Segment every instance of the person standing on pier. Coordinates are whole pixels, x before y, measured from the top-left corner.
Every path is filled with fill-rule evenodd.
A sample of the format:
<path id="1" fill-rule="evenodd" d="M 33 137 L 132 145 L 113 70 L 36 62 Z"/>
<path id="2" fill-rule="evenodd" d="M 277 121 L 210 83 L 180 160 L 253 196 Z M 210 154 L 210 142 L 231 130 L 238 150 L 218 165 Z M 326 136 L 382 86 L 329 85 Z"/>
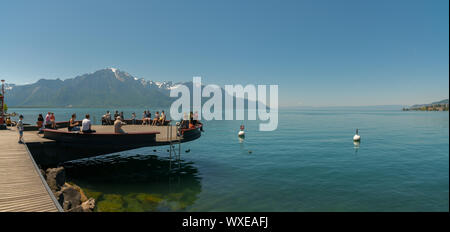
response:
<path id="1" fill-rule="evenodd" d="M 159 112 L 158 110 L 155 114 L 155 118 L 153 119 L 152 126 L 156 126 L 159 121 Z"/>
<path id="2" fill-rule="evenodd" d="M 24 130 L 23 117 L 24 119 L 23 115 L 20 115 L 19 118 L 19 122 L 18 120 L 17 126 L 19 133 L 19 139 L 18 143 L 21 143 L 22 145 L 23 141 L 23 132 Z"/>
<path id="3" fill-rule="evenodd" d="M 105 115 L 103 117 L 105 121 L 106 126 L 107 125 L 111 125 L 112 124 L 111 115 L 110 111 L 107 111 Z"/>
<path id="4" fill-rule="evenodd" d="M 48 113 L 45 118 L 45 128 L 50 129 L 52 128 L 51 117 L 51 112 L 48 112 Z"/>
<path id="5" fill-rule="evenodd" d="M 51 125 L 52 129 L 56 129 L 56 125 L 55 116 L 53 112 L 52 112 L 50 117 Z"/>
<path id="6" fill-rule="evenodd" d="M 39 132 L 37 133 L 43 133 L 42 129 L 44 129 L 45 128 L 43 115 L 41 114 L 39 114 L 37 121 L 37 125 Z"/>

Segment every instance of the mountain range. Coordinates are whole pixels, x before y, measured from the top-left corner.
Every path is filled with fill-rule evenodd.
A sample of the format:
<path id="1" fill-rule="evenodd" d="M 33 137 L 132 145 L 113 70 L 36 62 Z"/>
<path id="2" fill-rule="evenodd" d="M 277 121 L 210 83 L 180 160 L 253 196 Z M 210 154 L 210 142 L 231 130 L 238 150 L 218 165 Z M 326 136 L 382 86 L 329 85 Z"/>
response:
<path id="1" fill-rule="evenodd" d="M 18 85 L 7 83 L 5 88 L 6 102 L 9 107 L 86 107 L 90 108 L 95 107 L 169 107 L 177 98 L 170 98 L 170 90 L 182 84 L 188 87 L 192 93 L 193 85 L 192 81 L 175 83 L 170 81 L 158 82 L 135 77 L 126 72 L 113 68 L 106 68 L 94 72 L 63 80 L 59 79 L 41 79 L 34 83 L 23 85 Z M 222 88 L 222 105 L 224 106 L 225 91 Z M 245 98 L 244 103 L 247 108 L 248 102 Z M 203 104 L 208 99 L 202 97 Z"/>
<path id="2" fill-rule="evenodd" d="M 177 85 L 170 82 L 156 82 L 134 77 L 128 73 L 114 68 L 107 68 L 72 78 L 63 80 L 57 79 L 41 79 L 34 84 L 21 85 L 7 84 L 5 93 L 8 105 L 11 107 L 105 107 L 103 106 L 118 107 L 148 106 L 163 107 L 169 106 L 175 99 L 169 97 L 170 89 Z"/>

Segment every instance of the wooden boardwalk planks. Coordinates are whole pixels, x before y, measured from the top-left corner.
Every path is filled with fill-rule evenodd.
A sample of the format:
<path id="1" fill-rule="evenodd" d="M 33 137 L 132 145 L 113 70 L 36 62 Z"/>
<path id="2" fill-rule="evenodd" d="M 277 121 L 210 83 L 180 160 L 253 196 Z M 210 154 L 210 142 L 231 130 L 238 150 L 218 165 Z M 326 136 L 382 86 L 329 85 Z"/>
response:
<path id="1" fill-rule="evenodd" d="M 60 208 L 55 201 L 51 192 L 48 191 L 48 187 L 41 177 L 40 173 L 27 149 L 26 145 L 18 143 L 18 134 L 16 128 L 10 128 L 7 130 L 0 130 L 0 212 L 58 212 Z M 25 140 L 27 139 L 25 135 Z"/>

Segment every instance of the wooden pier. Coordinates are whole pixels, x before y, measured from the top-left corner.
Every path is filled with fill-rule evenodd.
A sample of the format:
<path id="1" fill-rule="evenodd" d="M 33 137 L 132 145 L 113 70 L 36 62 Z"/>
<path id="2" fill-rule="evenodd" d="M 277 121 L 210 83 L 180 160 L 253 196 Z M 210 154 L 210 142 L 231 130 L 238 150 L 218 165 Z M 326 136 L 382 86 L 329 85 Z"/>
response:
<path id="1" fill-rule="evenodd" d="M 55 212 L 62 211 L 61 207 L 54 197 L 46 182 L 41 174 L 26 145 L 18 143 L 18 133 L 16 128 L 8 128 L 8 130 L 0 130 L 0 212 Z"/>
<path id="2" fill-rule="evenodd" d="M 124 125 L 122 128 L 125 133 L 130 133 L 130 135 L 137 133 L 157 133 L 153 140 L 143 141 L 127 141 L 120 143 L 115 143 L 114 140 L 110 141 L 101 140 L 101 142 L 92 142 L 88 139 L 81 140 L 73 142 L 67 141 L 59 141 L 53 140 L 50 136 L 46 137 L 36 131 L 25 131 L 24 136 L 27 146 L 36 162 L 45 167 L 57 166 L 65 162 L 78 159 L 87 158 L 145 147 L 165 146 L 169 144 L 169 155 L 172 155 L 176 144 L 178 153 L 181 151 L 180 144 L 197 139 L 201 136 L 200 128 L 192 129 L 182 132 L 184 136 L 178 136 L 178 131 L 176 126 L 159 126 L 137 125 Z M 101 134 L 109 133 L 114 134 L 114 126 L 110 125 L 92 125 L 92 129 Z M 58 128 L 63 133 L 67 133 L 67 128 Z M 124 140 L 127 134 L 122 134 Z"/>
<path id="3" fill-rule="evenodd" d="M 72 147 L 67 148 L 55 141 L 45 138 L 36 131 L 24 131 L 24 142 L 27 144 L 18 144 L 18 132 L 16 127 L 10 127 L 6 130 L 0 130 L 0 212 L 62 212 L 63 210 L 55 198 L 42 175 L 35 161 L 38 161 L 40 165 L 45 165 L 45 160 L 51 163 L 80 158 L 85 158 L 105 153 L 110 153 L 119 151 L 112 145 L 110 151 L 105 147 L 87 154 L 85 150 L 78 151 Z M 177 128 L 174 126 L 156 126 L 134 125 L 124 125 L 123 130 L 129 133 L 133 132 L 137 133 L 153 131 L 158 132 L 152 146 L 158 146 L 171 145 L 174 143 L 182 143 L 196 139 L 200 136 L 199 132 L 194 137 L 184 138 L 177 135 Z M 115 127 L 111 126 L 107 126 L 95 125 L 91 128 L 101 133 L 112 133 Z M 91 145 L 88 150 L 94 150 Z M 59 130 L 67 130 L 67 128 L 62 128 Z"/>
<path id="4" fill-rule="evenodd" d="M 161 145 L 167 145 L 171 141 L 175 141 L 180 139 L 177 136 L 177 131 L 175 126 L 171 127 L 163 126 L 136 125 L 125 125 L 121 128 L 126 132 L 146 132 L 155 131 L 160 133 L 156 135 L 156 142 L 161 143 Z M 44 138 L 42 134 L 38 134 L 37 131 L 24 131 L 24 138 L 26 138 L 26 143 L 41 143 L 52 142 L 54 141 Z M 92 128 L 94 130 L 101 133 L 110 133 L 114 132 L 114 127 L 111 125 L 93 125 Z M 58 130 L 62 130 L 67 131 L 67 128 L 62 128 Z M 169 131 L 172 130 L 172 132 Z"/>

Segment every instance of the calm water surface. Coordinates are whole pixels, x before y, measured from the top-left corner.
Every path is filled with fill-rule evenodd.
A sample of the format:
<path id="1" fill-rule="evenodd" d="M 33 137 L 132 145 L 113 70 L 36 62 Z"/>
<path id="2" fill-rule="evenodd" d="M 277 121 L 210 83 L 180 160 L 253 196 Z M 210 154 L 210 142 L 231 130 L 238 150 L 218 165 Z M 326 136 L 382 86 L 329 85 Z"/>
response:
<path id="1" fill-rule="evenodd" d="M 205 122 L 206 131 L 199 140 L 182 145 L 182 163 L 169 162 L 167 147 L 145 148 L 88 159 L 64 163 L 69 179 L 84 189 L 88 195 L 97 198 L 97 211 L 449 211 L 449 112 L 403 112 L 398 110 L 348 109 L 284 109 L 279 111 L 279 125 L 277 130 L 272 132 L 258 132 L 258 121 L 246 121 L 246 138 L 242 142 L 236 137 L 241 121 L 213 121 Z M 80 117 L 88 112 L 98 121 L 106 109 L 50 109 L 56 113 L 57 121 L 68 120 L 71 112 L 77 112 Z M 9 109 L 24 114 L 27 122 L 34 122 L 38 112 L 43 113 L 49 109 Z M 352 137 L 356 128 L 360 128 L 361 144 L 353 144 Z M 140 117 L 142 109 L 126 109 L 125 114 L 127 119 L 133 110 Z"/>

